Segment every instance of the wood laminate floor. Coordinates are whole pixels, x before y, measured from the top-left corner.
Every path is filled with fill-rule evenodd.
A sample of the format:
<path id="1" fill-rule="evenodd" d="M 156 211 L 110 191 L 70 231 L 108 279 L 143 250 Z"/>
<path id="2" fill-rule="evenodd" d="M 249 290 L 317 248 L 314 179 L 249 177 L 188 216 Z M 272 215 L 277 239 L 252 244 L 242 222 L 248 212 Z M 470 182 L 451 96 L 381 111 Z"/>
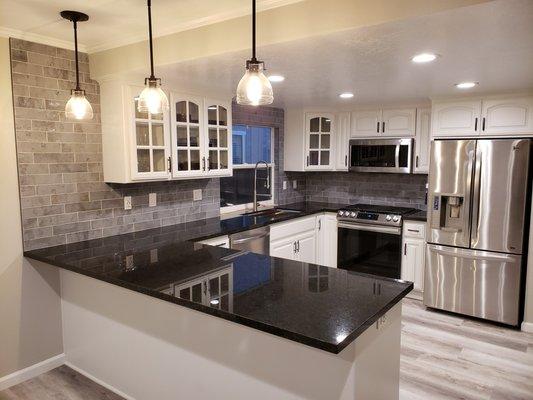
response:
<path id="1" fill-rule="evenodd" d="M 473 320 L 439 312 L 426 310 L 420 301 L 405 299 L 403 304 L 400 400 L 533 400 L 533 335 Z M 63 366 L 1 392 L 0 400 L 122 400 L 122 398 L 65 366 Z"/>

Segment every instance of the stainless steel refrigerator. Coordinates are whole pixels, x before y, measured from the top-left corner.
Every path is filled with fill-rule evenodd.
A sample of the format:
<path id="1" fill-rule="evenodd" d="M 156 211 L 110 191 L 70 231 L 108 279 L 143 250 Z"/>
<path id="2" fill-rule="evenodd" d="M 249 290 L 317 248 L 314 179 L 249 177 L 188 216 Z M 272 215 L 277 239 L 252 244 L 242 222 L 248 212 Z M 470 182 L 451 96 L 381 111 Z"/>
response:
<path id="1" fill-rule="evenodd" d="M 524 274 L 524 254 L 527 248 L 525 241 L 529 209 L 529 163 L 531 139 L 481 139 L 477 140 L 437 140 L 432 143 L 429 174 L 427 238 L 428 242 L 425 273 L 424 304 L 431 307 L 517 326 L 521 320 L 522 281 Z"/>

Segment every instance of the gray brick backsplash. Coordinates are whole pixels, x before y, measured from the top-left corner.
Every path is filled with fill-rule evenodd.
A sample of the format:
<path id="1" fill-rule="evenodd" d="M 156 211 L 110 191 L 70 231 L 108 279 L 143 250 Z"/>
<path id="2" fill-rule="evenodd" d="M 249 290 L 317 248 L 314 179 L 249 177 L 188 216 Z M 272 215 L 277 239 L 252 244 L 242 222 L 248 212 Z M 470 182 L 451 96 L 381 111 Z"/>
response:
<path id="1" fill-rule="evenodd" d="M 86 240 L 200 219 L 219 216 L 219 179 L 115 185 L 103 183 L 102 166 L 102 137 L 99 112 L 100 104 L 98 83 L 90 79 L 87 54 L 80 54 L 80 80 L 95 113 L 93 121 L 72 123 L 64 118 L 64 106 L 75 83 L 74 55 L 73 51 L 11 38 L 11 58 L 18 162 L 24 241 L 24 246 L 27 250 Z M 133 210 L 123 210 L 123 196 L 132 196 Z M 157 192 L 157 207 L 148 207 L 148 193 Z M 202 189 L 203 200 L 193 203 L 193 189 Z"/>

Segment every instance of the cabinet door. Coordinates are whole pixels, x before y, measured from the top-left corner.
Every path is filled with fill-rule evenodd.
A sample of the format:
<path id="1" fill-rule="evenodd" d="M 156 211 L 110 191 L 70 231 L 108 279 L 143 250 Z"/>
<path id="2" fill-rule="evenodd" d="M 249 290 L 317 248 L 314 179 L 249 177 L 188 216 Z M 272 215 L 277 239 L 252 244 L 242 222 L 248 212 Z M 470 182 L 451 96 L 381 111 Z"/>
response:
<path id="1" fill-rule="evenodd" d="M 427 174 L 429 171 L 430 138 L 431 110 L 427 107 L 426 109 L 417 109 L 417 117 L 415 141 L 414 173 L 420 173 Z"/>
<path id="2" fill-rule="evenodd" d="M 391 109 L 391 110 L 382 110 L 382 122 L 381 131 L 384 136 L 405 137 L 410 137 L 415 135 L 415 129 L 416 109 Z"/>
<path id="3" fill-rule="evenodd" d="M 296 252 L 296 248 L 295 239 L 291 238 L 288 238 L 276 241 L 270 242 L 270 256 L 276 257 L 293 260 L 297 260 Z"/>
<path id="4" fill-rule="evenodd" d="M 473 136 L 478 134 L 480 128 L 481 102 L 476 100 L 470 101 L 466 101 L 439 103 L 434 103 L 432 109 L 432 119 L 431 124 L 433 137 L 460 136 Z"/>
<path id="5" fill-rule="evenodd" d="M 132 98 L 130 109 L 134 117 L 132 118 L 133 124 L 132 129 L 133 133 L 131 165 L 131 176 L 132 180 L 140 180 L 167 179 L 170 177 L 169 168 L 169 160 L 168 139 L 169 135 L 168 112 L 157 115 L 139 112 L 137 108 L 138 102 L 138 94 Z"/>
<path id="6" fill-rule="evenodd" d="M 336 122 L 335 127 L 336 139 L 335 154 L 336 164 L 335 166 L 336 170 L 344 171 L 348 170 L 348 160 L 350 128 L 350 113 L 338 113 L 336 116 Z"/>
<path id="7" fill-rule="evenodd" d="M 316 264 L 317 262 L 317 248 L 316 231 L 312 230 L 301 234 L 297 236 L 296 240 L 297 244 L 297 251 L 296 256 L 298 261 Z"/>
<path id="8" fill-rule="evenodd" d="M 206 167 L 208 175 L 219 176 L 228 176 L 232 174 L 232 140 L 231 117 L 231 103 L 213 100 L 206 100 L 205 106 L 206 122 L 207 129 L 206 136 Z"/>
<path id="9" fill-rule="evenodd" d="M 194 177 L 200 177 L 204 175 L 205 166 L 202 162 L 203 155 L 204 141 L 203 133 L 204 129 L 203 110 L 203 101 L 201 98 L 175 93 L 171 93 L 171 108 L 172 172 L 173 178 Z"/>
<path id="10" fill-rule="evenodd" d="M 375 137 L 379 135 L 381 131 L 381 126 L 382 114 L 381 110 L 373 110 L 369 111 L 356 111 L 351 114 L 351 138 L 366 137 Z"/>
<path id="11" fill-rule="evenodd" d="M 318 223 L 317 232 L 317 264 L 335 268 L 337 267 L 337 221 L 336 214 L 331 214 L 327 213 L 316 218 Z"/>
<path id="12" fill-rule="evenodd" d="M 484 100 L 482 103 L 482 110 L 481 133 L 486 134 L 497 135 L 523 133 L 533 134 L 533 97 L 516 98 L 493 100 Z"/>
<path id="13" fill-rule="evenodd" d="M 402 270 L 401 275 L 403 280 L 412 281 L 414 284 L 414 290 L 423 291 L 423 285 L 425 262 L 425 241 L 418 239 L 404 238 L 403 242 L 402 265 Z"/>
<path id="14" fill-rule="evenodd" d="M 318 114 L 306 113 L 306 170 L 333 170 L 334 162 L 332 149 L 334 129 L 334 118 L 333 114 L 323 113 Z"/>

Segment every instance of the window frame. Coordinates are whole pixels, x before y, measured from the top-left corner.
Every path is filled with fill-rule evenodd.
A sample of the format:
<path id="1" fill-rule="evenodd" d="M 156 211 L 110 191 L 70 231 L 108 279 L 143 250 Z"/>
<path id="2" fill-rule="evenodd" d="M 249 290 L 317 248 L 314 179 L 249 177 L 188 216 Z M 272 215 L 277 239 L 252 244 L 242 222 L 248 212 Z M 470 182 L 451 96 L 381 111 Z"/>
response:
<path id="1" fill-rule="evenodd" d="M 275 182 L 276 174 L 274 158 L 275 136 L 275 128 L 271 126 L 263 125 L 239 124 L 239 123 L 231 125 L 233 137 L 234 126 L 238 125 L 248 127 L 256 127 L 267 128 L 270 130 L 271 146 L 270 150 L 271 158 L 271 162 L 266 164 L 269 165 L 271 172 L 270 188 L 271 192 L 271 198 L 267 200 L 259 201 L 258 204 L 265 207 L 271 207 L 275 205 Z M 226 214 L 241 211 L 253 211 L 253 202 L 241 204 L 223 207 L 220 207 L 220 214 Z M 245 164 L 233 164 L 233 169 L 254 169 L 256 165 L 247 163 Z M 245 146 L 243 142 L 243 152 Z M 263 164 L 260 166 L 264 168 Z"/>

